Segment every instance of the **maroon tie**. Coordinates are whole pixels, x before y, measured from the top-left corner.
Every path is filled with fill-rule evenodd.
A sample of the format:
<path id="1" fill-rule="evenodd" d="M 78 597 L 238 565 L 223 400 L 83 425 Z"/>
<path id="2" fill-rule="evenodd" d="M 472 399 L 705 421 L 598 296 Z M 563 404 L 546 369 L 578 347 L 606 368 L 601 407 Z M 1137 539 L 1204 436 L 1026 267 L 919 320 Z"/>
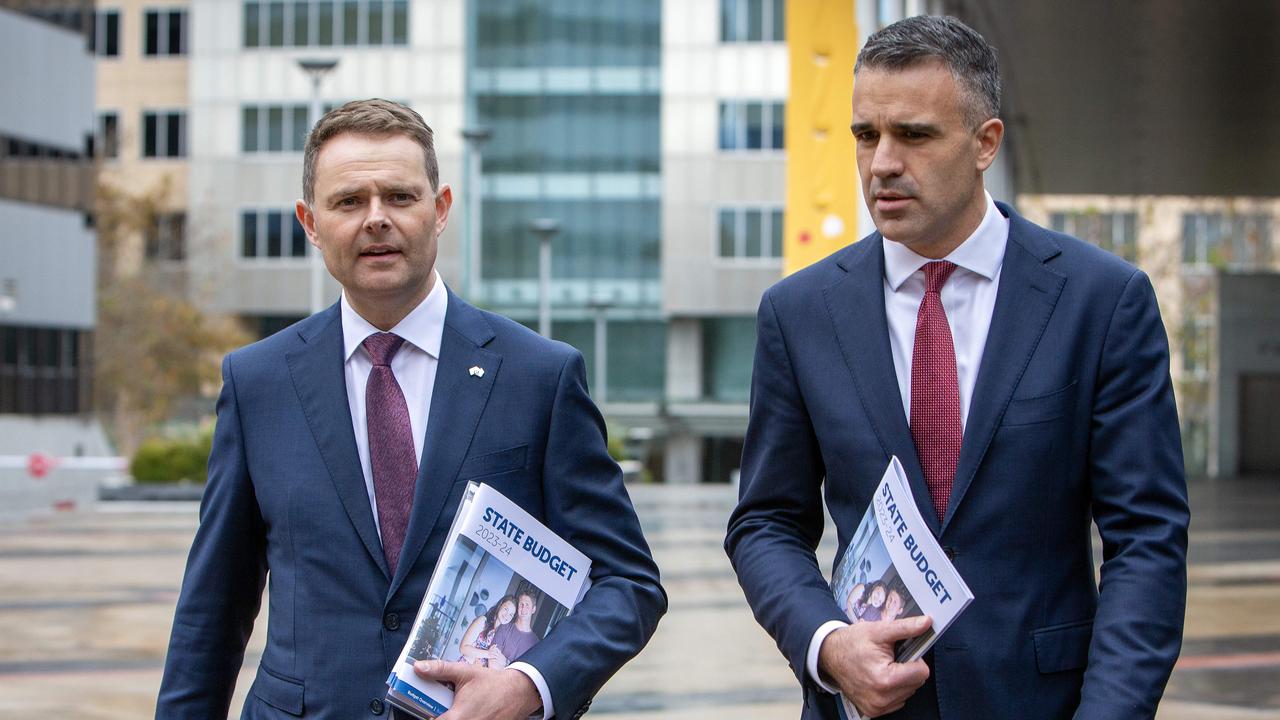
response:
<path id="1" fill-rule="evenodd" d="M 912 362 L 910 410 L 912 434 L 934 507 L 940 520 L 945 517 L 962 443 L 962 431 L 956 359 L 952 337 L 940 296 L 940 290 L 957 266 L 947 261 L 935 261 L 924 265 L 926 289 L 918 311 Z"/>
<path id="2" fill-rule="evenodd" d="M 390 362 L 404 342 L 403 338 L 390 333 L 377 333 L 365 339 L 363 344 L 373 363 L 366 386 L 366 418 L 369 449 L 379 524 L 384 552 L 392 575 L 396 572 L 404 540 L 413 499 L 417 470 L 417 463 L 407 403 L 390 366 Z"/>

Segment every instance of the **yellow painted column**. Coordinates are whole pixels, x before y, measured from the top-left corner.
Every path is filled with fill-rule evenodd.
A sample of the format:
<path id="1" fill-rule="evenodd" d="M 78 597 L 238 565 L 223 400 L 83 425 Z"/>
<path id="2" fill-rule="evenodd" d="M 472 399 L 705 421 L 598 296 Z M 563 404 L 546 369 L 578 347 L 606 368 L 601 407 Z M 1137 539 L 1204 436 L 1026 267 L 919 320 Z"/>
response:
<path id="1" fill-rule="evenodd" d="M 858 47 L 855 0 L 792 0 L 786 4 L 786 23 L 790 65 L 790 88 L 785 120 L 785 144 L 787 156 L 787 189 L 784 231 L 784 272 L 790 274 L 858 239 L 858 203 L 862 202 L 852 138 L 849 131 L 853 69 Z"/>

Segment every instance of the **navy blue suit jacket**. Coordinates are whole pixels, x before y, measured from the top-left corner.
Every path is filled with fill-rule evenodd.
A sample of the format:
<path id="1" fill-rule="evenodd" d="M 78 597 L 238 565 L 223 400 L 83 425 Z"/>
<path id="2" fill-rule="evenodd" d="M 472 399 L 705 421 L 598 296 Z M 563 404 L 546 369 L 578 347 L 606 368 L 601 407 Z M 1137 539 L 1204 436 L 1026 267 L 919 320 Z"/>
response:
<path id="1" fill-rule="evenodd" d="M 1051 718 L 1126 719 L 1152 717 L 1179 651 L 1185 604 L 1188 509 L 1178 425 L 1168 367 L 1167 341 L 1151 285 L 1144 273 L 1093 246 L 1036 226 L 999 204 L 1011 224 L 990 331 L 976 382 L 949 506 L 939 523 L 927 491 L 897 385 L 888 337 L 883 287 L 884 259 L 881 235 L 875 234 L 774 285 L 760 303 L 749 429 L 746 438 L 739 503 L 729 522 L 726 547 L 758 622 L 773 636 L 805 688 L 805 718 L 835 718 L 836 703 L 806 678 L 805 656 L 815 630 L 826 621 L 845 619 L 815 561 L 825 502 L 837 526 L 839 551 L 843 553 L 892 454 L 901 458 L 922 514 L 977 598 L 930 652 L 931 678 L 893 718 Z M 1095 583 L 1090 521 L 1096 522 L 1104 545 L 1100 584 Z"/>
<path id="2" fill-rule="evenodd" d="M 372 701 L 384 697 L 386 676 L 406 640 L 467 481 L 483 481 L 504 493 L 590 557 L 593 586 L 575 611 L 521 659 L 537 668 L 547 681 L 559 718 L 575 716 L 610 676 L 648 642 L 667 601 L 618 468 L 607 453 L 603 420 L 587 394 L 582 356 L 567 345 L 552 342 L 507 319 L 473 308 L 450 293 L 424 449 L 401 562 L 394 577 L 388 572 L 358 457 L 344 380 L 342 329 L 338 305 L 226 357 L 207 487 L 174 621 L 157 711 L 158 719 L 225 717 L 265 583 L 270 583 L 267 641 L 254 683 L 242 711 L 242 718 L 369 718 Z M 481 377 L 468 373 L 473 365 L 485 369 Z"/>

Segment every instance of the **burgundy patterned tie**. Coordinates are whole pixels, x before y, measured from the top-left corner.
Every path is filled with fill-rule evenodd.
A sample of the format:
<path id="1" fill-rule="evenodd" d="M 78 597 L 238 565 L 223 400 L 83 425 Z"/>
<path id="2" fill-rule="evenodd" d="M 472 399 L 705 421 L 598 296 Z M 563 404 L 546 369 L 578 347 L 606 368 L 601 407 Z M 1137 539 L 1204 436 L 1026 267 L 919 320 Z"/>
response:
<path id="1" fill-rule="evenodd" d="M 407 403 L 391 369 L 390 362 L 404 342 L 403 338 L 390 333 L 377 333 L 365 339 L 363 344 L 373 363 L 366 386 L 366 418 L 369 449 L 379 524 L 384 552 L 392 575 L 396 572 L 404 540 L 413 499 L 417 472 L 417 461 Z"/>
<path id="2" fill-rule="evenodd" d="M 956 358 L 952 337 L 940 296 L 940 290 L 957 266 L 947 261 L 935 261 L 924 265 L 926 288 L 918 313 L 912 360 L 910 413 L 912 434 L 934 507 L 940 520 L 945 517 L 962 443 L 962 432 Z"/>

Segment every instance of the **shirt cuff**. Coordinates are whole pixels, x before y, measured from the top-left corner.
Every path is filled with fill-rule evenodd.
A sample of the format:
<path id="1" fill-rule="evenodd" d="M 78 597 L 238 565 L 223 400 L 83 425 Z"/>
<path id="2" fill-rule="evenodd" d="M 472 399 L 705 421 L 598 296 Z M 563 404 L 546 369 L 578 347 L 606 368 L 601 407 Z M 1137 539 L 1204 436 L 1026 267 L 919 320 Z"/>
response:
<path id="1" fill-rule="evenodd" d="M 849 623 L 833 620 L 825 623 L 816 630 L 809 646 L 806 661 L 806 670 L 809 676 L 819 688 L 830 694 L 838 694 L 839 690 L 828 685 L 822 680 L 819 672 L 818 663 L 821 645 L 828 635 L 837 630 L 848 626 Z"/>
<path id="2" fill-rule="evenodd" d="M 549 689 L 544 678 L 538 670 L 530 664 L 518 661 L 510 664 L 506 667 L 525 673 L 534 684 L 540 696 L 542 704 L 542 716 L 534 715 L 530 717 L 539 717 L 543 720 L 550 720 L 554 715 L 554 707 Z"/>

